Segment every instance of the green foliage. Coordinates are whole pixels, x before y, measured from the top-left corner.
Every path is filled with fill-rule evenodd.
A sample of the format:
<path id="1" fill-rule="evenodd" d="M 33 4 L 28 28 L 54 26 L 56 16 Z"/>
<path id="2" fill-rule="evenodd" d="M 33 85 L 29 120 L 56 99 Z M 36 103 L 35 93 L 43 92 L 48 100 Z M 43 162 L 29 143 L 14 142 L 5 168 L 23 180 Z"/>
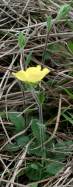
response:
<path id="1" fill-rule="evenodd" d="M 62 56 L 64 51 L 65 53 L 65 48 L 62 44 L 58 43 L 53 43 L 55 44 L 48 44 L 48 50 L 45 51 L 45 53 L 43 53 L 42 57 L 44 61 L 48 61 L 49 62 L 48 60 L 51 60 L 53 63 L 54 61 L 52 57 L 53 54 L 54 56 L 57 52 L 59 57 L 59 52 L 60 54 L 62 50 Z"/>
<path id="2" fill-rule="evenodd" d="M 67 19 L 67 23 L 71 31 L 73 31 L 73 24 L 72 20 L 70 20 L 68 21 Z"/>
<path id="3" fill-rule="evenodd" d="M 73 115 L 71 113 L 67 112 L 66 113 L 62 113 L 62 115 L 66 120 L 66 122 L 68 122 L 73 125 Z"/>
<path id="4" fill-rule="evenodd" d="M 18 116 L 19 113 L 14 111 L 9 113 L 8 114 L 9 120 L 15 125 L 15 129 L 17 133 L 18 132 L 22 131 L 25 127 L 25 121 L 23 117 L 24 116 Z"/>
<path id="5" fill-rule="evenodd" d="M 20 50 L 24 49 L 26 46 L 26 38 L 24 34 L 22 33 L 24 32 L 20 32 L 18 38 L 18 43 Z"/>
<path id="6" fill-rule="evenodd" d="M 71 149 L 72 141 L 63 141 L 59 140 L 61 141 L 55 144 L 55 141 L 52 140 L 50 144 L 49 142 L 47 145 L 47 153 L 46 154 L 51 162 L 51 160 L 55 162 L 52 163 L 57 162 L 64 162 L 66 157 L 66 156 L 70 155 Z M 53 147 L 54 144 L 54 149 Z"/>
<path id="7" fill-rule="evenodd" d="M 51 176 L 55 175 L 65 166 L 61 163 L 57 162 L 53 162 L 49 164 L 48 165 L 46 168 L 46 172 Z"/>
<path id="8" fill-rule="evenodd" d="M 62 51 L 62 52 L 66 52 L 64 51 L 66 50 L 63 44 L 59 43 L 55 43 L 53 44 L 48 44 L 48 48 L 49 52 L 54 53 L 58 53 Z"/>
<path id="9" fill-rule="evenodd" d="M 70 52 L 73 53 L 73 42 L 72 41 L 68 41 L 70 42 L 67 42 L 67 45 Z"/>
<path id="10" fill-rule="evenodd" d="M 41 147 L 41 141 L 43 141 L 43 137 L 45 137 L 44 141 L 48 140 L 49 137 L 46 133 L 45 129 L 42 123 L 41 125 L 37 119 L 33 119 L 31 125 L 31 133 L 30 133 L 27 135 L 18 136 L 13 144 L 9 144 L 7 145 L 5 150 L 6 150 L 11 153 L 11 152 L 15 153 L 20 150 L 22 150 L 20 149 L 26 146 L 26 145 L 33 137 L 34 136 L 35 138 L 31 145 L 30 146 L 27 153 L 28 153 L 28 157 L 32 158 L 39 158 L 38 161 L 36 159 L 35 161 L 33 160 L 30 162 L 29 158 L 27 162 L 27 166 L 28 167 L 24 168 L 23 175 L 27 176 L 30 181 L 32 182 L 44 179 L 48 177 L 56 175 L 64 166 L 63 162 L 65 161 L 66 156 L 70 155 L 71 148 L 72 142 L 73 141 L 62 141 L 55 143 L 55 141 L 54 139 L 48 143 L 47 144 L 45 148 L 45 153 L 46 157 L 44 158 L 43 155 Z M 12 115 L 10 118 L 10 120 L 12 120 L 15 124 L 15 116 Z M 42 159 L 44 159 L 43 162 L 44 160 L 44 166 L 42 163 Z M 40 134 L 40 131 L 42 132 L 45 134 Z M 43 131 L 40 130 L 43 128 L 44 128 Z M 21 173 L 20 176 L 22 175 Z M 17 118 L 17 115 L 16 116 Z M 34 157 L 35 156 L 37 157 Z"/>
<path id="11" fill-rule="evenodd" d="M 31 126 L 32 132 L 34 136 L 35 137 L 36 137 L 37 141 L 38 139 L 40 144 L 43 140 L 43 137 L 45 137 L 45 129 L 44 125 L 39 122 L 38 120 L 34 119 L 33 118 Z"/>
<path id="12" fill-rule="evenodd" d="M 46 61 L 51 58 L 51 56 L 50 52 L 46 51 L 44 52 L 46 53 L 43 53 L 42 57 L 44 61 Z"/>
<path id="13" fill-rule="evenodd" d="M 26 145 L 29 141 L 29 136 L 21 135 L 23 136 L 17 136 L 19 137 L 15 138 L 15 142 L 12 144 L 7 144 L 5 148 L 6 151 L 7 149 L 7 151 L 12 153 L 13 152 L 17 152 L 18 151 L 25 146 L 26 146 Z"/>
<path id="14" fill-rule="evenodd" d="M 56 153 L 54 158 L 59 161 L 64 161 L 65 158 L 66 158 L 66 156 L 68 156 L 72 150 L 71 147 L 73 143 L 73 141 L 70 140 L 61 141 L 57 143 L 57 144 L 55 145 L 55 153 Z M 58 152 L 57 154 L 56 152 Z M 57 156 L 57 155 L 59 155 Z M 57 156 L 57 157 L 56 156 Z M 59 156 L 59 157 L 58 157 Z"/>
<path id="15" fill-rule="evenodd" d="M 71 90 L 70 91 L 66 88 L 63 87 L 63 89 L 68 95 L 72 100 L 73 98 L 73 94 Z"/>
<path id="16" fill-rule="evenodd" d="M 53 17 L 49 16 L 47 18 L 47 27 L 49 33 L 52 27 L 52 18 Z"/>
<path id="17" fill-rule="evenodd" d="M 30 51 L 26 58 L 25 64 L 28 66 L 31 60 L 32 56 L 32 51 Z"/>
<path id="18" fill-rule="evenodd" d="M 40 91 L 37 95 L 39 104 L 41 105 L 44 104 L 45 99 L 45 95 L 43 91 Z"/>
<path id="19" fill-rule="evenodd" d="M 29 184 L 31 185 L 27 187 L 38 187 L 38 184 Z"/>
<path id="20" fill-rule="evenodd" d="M 16 143 L 12 144 L 7 144 L 5 148 L 5 151 L 12 153 L 16 152 L 20 150 L 20 148 L 17 144 L 16 146 Z"/>
<path id="21" fill-rule="evenodd" d="M 16 138 L 16 142 L 19 147 L 22 147 L 28 143 L 30 139 L 29 140 L 29 136 L 21 135 L 23 136 L 18 136 L 18 138 Z"/>
<path id="22" fill-rule="evenodd" d="M 37 162 L 33 164 L 30 164 L 27 168 L 25 172 L 29 179 L 33 181 L 35 181 L 47 178 L 47 177 L 55 175 L 64 167 L 64 164 L 58 163 L 60 162 L 55 162 L 47 163 L 47 165 L 43 167 L 42 166 L 42 165 Z"/>
<path id="23" fill-rule="evenodd" d="M 59 10 L 57 15 L 56 20 L 59 20 L 65 18 L 68 14 L 70 10 L 70 5 L 66 4 L 65 4 L 61 6 Z"/>
<path id="24" fill-rule="evenodd" d="M 72 37 L 73 27 L 72 13 L 73 5 L 73 1 L 71 0 L 66 5 L 63 1 L 58 4 L 59 1 L 54 0 L 50 1 L 42 1 L 42 6 L 41 10 L 37 6 L 37 11 L 32 11 L 28 16 L 25 10 L 25 17 L 20 15 L 20 23 L 18 18 L 15 16 L 16 21 L 11 22 L 10 24 L 13 29 L 10 29 L 10 34 L 6 33 L 7 29 L 6 23 L 0 24 L 3 25 L 3 30 L 0 37 L 1 41 L 1 51 L 0 80 L 2 84 L 3 78 L 5 78 L 2 86 L 1 87 L 1 92 L 3 91 L 2 97 L 0 101 L 1 105 L 0 110 L 0 115 L 2 119 L 0 122 L 0 128 L 1 156 L 2 154 L 6 165 L 11 164 L 9 168 L 10 172 L 6 172 L 4 175 L 4 179 L 11 179 L 11 177 L 17 164 L 20 160 L 22 153 L 25 153 L 26 146 L 29 142 L 30 144 L 27 149 L 27 153 L 24 160 L 19 169 L 19 171 L 15 179 L 15 182 L 20 183 L 29 187 L 38 187 L 43 185 L 45 186 L 47 182 L 41 182 L 48 178 L 55 178 L 58 173 L 63 169 L 69 159 L 72 158 L 73 151 L 72 149 L 73 145 L 73 141 L 71 141 L 73 134 L 72 130 L 73 128 L 73 68 L 73 41 Z M 13 65 L 13 70 L 16 71 L 20 70 L 19 62 L 18 49 L 12 50 L 16 45 L 15 36 L 21 30 L 17 39 L 18 41 L 18 46 L 22 55 L 22 61 L 25 62 L 25 69 L 30 65 L 35 66 L 37 62 L 43 66 L 43 63 L 52 70 L 48 76 L 48 79 L 45 78 L 41 83 L 43 85 L 39 86 L 38 84 L 26 84 L 17 82 L 16 84 L 12 83 L 12 76 L 5 77 L 5 73 L 6 69 L 12 73 L 12 67 L 10 70 L 9 66 L 12 60 L 16 62 Z M 55 137 L 49 142 L 49 139 L 54 129 L 56 121 L 60 94 L 62 94 L 62 101 L 60 121 Z M 43 115 L 42 113 L 43 122 L 41 123 L 38 116 L 39 111 L 43 106 Z M 6 135 L 6 131 L 10 138 L 16 136 L 10 144 Z M 2 177 L 2 175 L 5 169 L 1 163 L 1 169 L 0 173 Z M 25 106 L 23 110 L 23 106 L 22 89 L 24 92 L 24 104 Z M 24 49 L 27 43 L 28 39 L 28 45 L 25 53 L 23 56 Z M 7 104 L 8 121 L 6 117 L 6 112 L 5 108 Z M 32 95 L 37 98 L 34 100 L 39 102 L 38 104 L 34 102 Z M 20 116 L 19 117 L 19 112 L 15 112 L 18 111 L 25 114 Z M 45 45 L 45 40 L 46 30 L 47 34 L 46 43 Z M 7 101 L 5 104 L 5 100 L 6 94 L 7 92 Z M 9 143 L 5 146 L 6 141 Z M 15 26 L 11 25 L 12 23 L 16 25 Z M 42 86 L 45 90 L 43 92 Z M 48 13 L 48 7 L 50 8 Z M 18 134 L 22 133 L 22 135 Z"/>
<path id="25" fill-rule="evenodd" d="M 63 163 L 65 160 L 66 156 L 70 155 L 70 152 L 72 148 L 71 147 L 73 143 L 72 141 L 65 141 L 59 142 L 55 144 L 54 144 L 53 140 L 50 145 L 50 143 L 49 141 L 48 148 L 49 150 L 47 152 L 46 158 L 48 158 L 48 161 L 45 161 L 45 165 L 43 167 L 42 164 L 39 162 L 35 161 L 35 163 L 33 160 L 33 165 L 31 162 L 28 166 L 25 171 L 25 173 L 28 177 L 29 179 L 33 181 L 38 180 L 40 180 L 44 178 L 44 179 L 50 176 L 56 175 L 62 168 L 63 170 L 64 165 Z M 30 153 L 30 150 L 29 153 L 32 155 L 32 154 L 34 155 L 38 155 L 39 157 L 39 154 L 41 151 L 40 147 L 38 150 L 37 148 L 37 152 L 35 148 L 33 153 L 33 151 Z M 37 144 L 33 147 L 38 146 L 37 141 L 36 143 Z M 54 151 L 53 148 L 53 144 L 54 146 Z M 40 156 L 42 157 L 41 153 Z M 46 149 L 47 151 L 47 146 Z"/>
<path id="26" fill-rule="evenodd" d="M 42 169 L 39 163 L 34 163 L 32 164 L 31 164 L 27 167 L 25 172 L 28 177 L 31 181 L 36 181 L 41 179 L 41 174 L 42 172 L 41 168 Z"/>

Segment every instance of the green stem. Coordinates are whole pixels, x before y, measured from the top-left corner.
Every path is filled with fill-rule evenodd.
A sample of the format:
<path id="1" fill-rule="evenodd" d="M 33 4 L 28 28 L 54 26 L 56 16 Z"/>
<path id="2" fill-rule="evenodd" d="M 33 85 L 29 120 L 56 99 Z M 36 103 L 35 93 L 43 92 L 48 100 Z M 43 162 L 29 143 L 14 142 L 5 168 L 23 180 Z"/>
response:
<path id="1" fill-rule="evenodd" d="M 43 115 L 42 104 L 39 104 L 39 119 L 42 124 L 43 124 Z"/>
<path id="2" fill-rule="evenodd" d="M 44 143 L 45 139 L 44 134 L 43 119 L 43 115 L 42 104 L 39 103 L 38 97 L 36 93 L 34 88 L 32 86 L 32 93 L 33 97 L 35 100 L 38 106 L 39 110 L 39 119 L 40 123 L 42 126 L 40 129 L 41 145 L 42 153 L 42 157 L 46 158 L 45 146 Z M 44 161 L 42 159 L 42 165 L 44 165 Z"/>

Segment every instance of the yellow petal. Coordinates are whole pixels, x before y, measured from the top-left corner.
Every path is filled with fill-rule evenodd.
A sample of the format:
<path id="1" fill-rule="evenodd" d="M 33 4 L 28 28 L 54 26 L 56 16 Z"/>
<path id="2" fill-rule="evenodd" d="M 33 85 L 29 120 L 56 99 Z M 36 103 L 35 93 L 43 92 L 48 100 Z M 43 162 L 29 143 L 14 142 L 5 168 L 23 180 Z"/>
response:
<path id="1" fill-rule="evenodd" d="M 39 65 L 35 66 L 37 67 L 31 67 L 27 68 L 26 73 L 33 73 L 31 72 L 35 73 L 35 71 L 40 71 L 41 70 L 41 66 Z"/>
<path id="2" fill-rule="evenodd" d="M 45 77 L 50 71 L 48 68 L 44 68 L 41 72 L 41 79 Z"/>
<path id="3" fill-rule="evenodd" d="M 28 72 L 26 76 L 27 76 L 27 81 L 30 82 L 34 83 L 37 82 L 41 81 L 49 72 L 49 69 L 47 68 L 43 68 L 45 69 L 41 70 L 41 66 L 39 66 L 35 68 L 32 67 L 32 69 L 30 69 L 27 71 L 25 72 Z"/>
<path id="4" fill-rule="evenodd" d="M 21 70 L 16 73 L 12 73 L 16 78 L 22 81 L 28 81 L 26 79 L 26 75 L 25 71 Z"/>
<path id="5" fill-rule="evenodd" d="M 38 65 L 35 67 L 39 70 L 41 70 L 41 65 Z"/>
<path id="6" fill-rule="evenodd" d="M 23 70 L 16 72 L 18 73 L 12 73 L 15 77 L 22 81 L 32 83 L 36 83 L 42 80 L 50 71 L 48 68 L 45 68 L 41 70 L 41 66 L 39 65 L 35 66 L 37 67 L 30 67 L 26 69 L 28 70 L 24 71 Z"/>

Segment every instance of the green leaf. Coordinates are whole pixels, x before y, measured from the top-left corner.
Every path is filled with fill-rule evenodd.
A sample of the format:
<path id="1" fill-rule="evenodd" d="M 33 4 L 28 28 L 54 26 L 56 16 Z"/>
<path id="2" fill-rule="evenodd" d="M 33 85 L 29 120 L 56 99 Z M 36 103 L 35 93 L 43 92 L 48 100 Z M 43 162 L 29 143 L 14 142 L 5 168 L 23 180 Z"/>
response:
<path id="1" fill-rule="evenodd" d="M 48 31 L 49 33 L 52 27 L 52 18 L 53 17 L 49 16 L 47 18 L 47 25 Z"/>
<path id="2" fill-rule="evenodd" d="M 14 152 L 21 150 L 19 149 L 21 148 L 17 145 L 16 144 L 16 143 L 12 144 L 10 144 L 6 145 L 5 150 L 6 151 L 11 152 L 9 153 Z"/>
<path id="3" fill-rule="evenodd" d="M 34 163 L 32 163 L 31 166 L 32 169 L 37 170 L 39 169 L 38 165 Z"/>
<path id="4" fill-rule="evenodd" d="M 21 135 L 23 136 L 19 136 L 15 139 L 16 141 L 16 142 L 12 144 L 7 144 L 5 148 L 5 150 L 7 150 L 9 152 L 14 152 L 18 151 L 22 148 L 24 147 L 22 146 L 26 146 L 26 145 L 29 141 L 29 136 Z"/>
<path id="5" fill-rule="evenodd" d="M 70 29 L 70 31 L 73 31 L 73 21 L 68 20 L 70 21 L 68 21 L 67 19 L 67 23 Z"/>
<path id="6" fill-rule="evenodd" d="M 63 164 L 56 162 L 52 162 L 54 163 L 50 163 L 46 168 L 46 172 L 50 174 L 52 177 L 52 175 L 56 175 L 64 166 Z"/>
<path id="7" fill-rule="evenodd" d="M 28 177 L 30 180 L 35 181 L 42 179 L 41 178 L 41 167 L 37 165 L 39 164 L 35 163 L 32 163 L 34 164 L 31 164 L 26 168 L 25 173 Z"/>
<path id="8" fill-rule="evenodd" d="M 27 186 L 29 187 L 38 187 L 38 184 L 31 184 L 29 185 Z"/>
<path id="9" fill-rule="evenodd" d="M 20 49 L 24 49 L 26 45 L 26 39 L 25 35 L 21 32 L 20 31 L 18 38 L 18 44 Z"/>
<path id="10" fill-rule="evenodd" d="M 40 142 L 38 138 L 38 141 L 36 138 L 35 141 L 31 144 L 33 145 L 30 145 L 29 149 L 29 153 L 30 155 L 34 155 L 40 157 L 44 156 L 42 154 L 43 148 L 38 147 L 40 146 Z"/>
<path id="11" fill-rule="evenodd" d="M 15 125 L 15 128 L 17 133 L 21 131 L 25 128 L 25 122 L 23 117 L 22 116 L 18 116 L 19 113 L 17 112 L 12 112 L 8 113 L 9 120 Z"/>
<path id="12" fill-rule="evenodd" d="M 70 40 L 67 44 L 68 48 L 70 51 L 71 52 L 73 53 L 73 42 L 71 41 Z"/>
<path id="13" fill-rule="evenodd" d="M 70 10 L 70 5 L 66 4 L 65 4 L 61 6 L 60 10 L 59 10 L 57 15 L 56 20 L 59 20 L 66 17 L 68 14 Z"/>
<path id="14" fill-rule="evenodd" d="M 50 59 L 51 59 L 51 55 L 50 52 L 46 51 L 44 51 L 44 53 L 42 55 L 43 60 L 46 61 Z"/>
<path id="15" fill-rule="evenodd" d="M 72 147 L 73 141 L 61 141 L 63 142 L 58 142 L 55 146 L 55 150 L 53 154 L 53 158 L 51 155 L 51 159 L 58 161 L 63 163 L 65 161 L 66 157 L 71 155 L 72 153 L 71 154 L 72 150 L 71 151 Z"/>
<path id="16" fill-rule="evenodd" d="M 69 140 L 68 141 L 66 140 L 67 141 L 58 142 L 56 145 L 56 150 L 59 151 L 64 152 L 65 155 L 67 155 L 71 153 L 66 153 L 66 151 L 69 152 L 73 149 L 72 148 L 73 141 Z"/>
<path id="17" fill-rule="evenodd" d="M 67 112 L 69 116 L 73 119 L 73 114 L 72 114 L 69 112 Z"/>
<path id="18" fill-rule="evenodd" d="M 25 64 L 28 65 L 29 65 L 29 64 L 31 60 L 32 55 L 32 51 L 30 51 L 26 58 Z"/>
<path id="19" fill-rule="evenodd" d="M 62 115 L 66 120 L 67 121 L 71 124 L 73 125 L 73 119 L 66 114 L 63 113 Z"/>
<path id="20" fill-rule="evenodd" d="M 45 129 L 44 125 L 39 122 L 38 120 L 34 119 L 32 121 L 31 127 L 33 135 L 35 136 L 37 140 L 39 140 L 40 143 L 44 141 L 43 140 L 45 137 Z"/>
<path id="21" fill-rule="evenodd" d="M 72 100 L 73 98 L 73 93 L 70 92 L 72 91 L 67 90 L 69 89 L 64 88 L 63 89 L 68 95 Z"/>
<path id="22" fill-rule="evenodd" d="M 17 137 L 16 139 L 17 145 L 22 147 L 22 146 L 26 145 L 29 141 L 29 136 L 22 135 L 22 136 Z"/>
<path id="23" fill-rule="evenodd" d="M 63 45 L 59 43 L 55 43 L 53 44 L 48 44 L 48 48 L 49 52 L 54 53 L 58 53 L 62 51 L 62 53 L 65 49 Z M 48 56 L 48 51 L 47 54 Z M 50 54 L 49 53 L 49 55 L 50 55 Z"/>
<path id="24" fill-rule="evenodd" d="M 45 96 L 43 92 L 44 91 L 40 92 L 37 94 L 37 95 L 39 103 L 39 104 L 43 104 L 45 100 Z"/>

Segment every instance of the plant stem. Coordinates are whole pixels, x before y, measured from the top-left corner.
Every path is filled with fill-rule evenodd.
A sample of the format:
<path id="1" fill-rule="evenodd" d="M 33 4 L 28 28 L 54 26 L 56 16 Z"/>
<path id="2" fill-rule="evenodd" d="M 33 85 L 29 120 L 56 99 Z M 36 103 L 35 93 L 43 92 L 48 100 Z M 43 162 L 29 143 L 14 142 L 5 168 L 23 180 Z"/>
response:
<path id="1" fill-rule="evenodd" d="M 35 90 L 32 86 L 32 90 L 31 90 L 33 97 L 35 100 L 38 106 L 39 110 L 39 121 L 41 126 L 42 124 L 42 127 L 40 127 L 40 133 L 41 141 L 41 145 L 42 157 L 46 158 L 46 155 L 44 142 L 45 138 L 44 133 L 43 120 L 43 115 L 42 104 L 39 103 L 38 97 L 36 93 L 35 94 Z M 44 160 L 42 160 L 42 165 L 44 165 Z"/>
<path id="2" fill-rule="evenodd" d="M 43 115 L 42 104 L 39 104 L 39 119 L 42 124 L 43 124 Z"/>

